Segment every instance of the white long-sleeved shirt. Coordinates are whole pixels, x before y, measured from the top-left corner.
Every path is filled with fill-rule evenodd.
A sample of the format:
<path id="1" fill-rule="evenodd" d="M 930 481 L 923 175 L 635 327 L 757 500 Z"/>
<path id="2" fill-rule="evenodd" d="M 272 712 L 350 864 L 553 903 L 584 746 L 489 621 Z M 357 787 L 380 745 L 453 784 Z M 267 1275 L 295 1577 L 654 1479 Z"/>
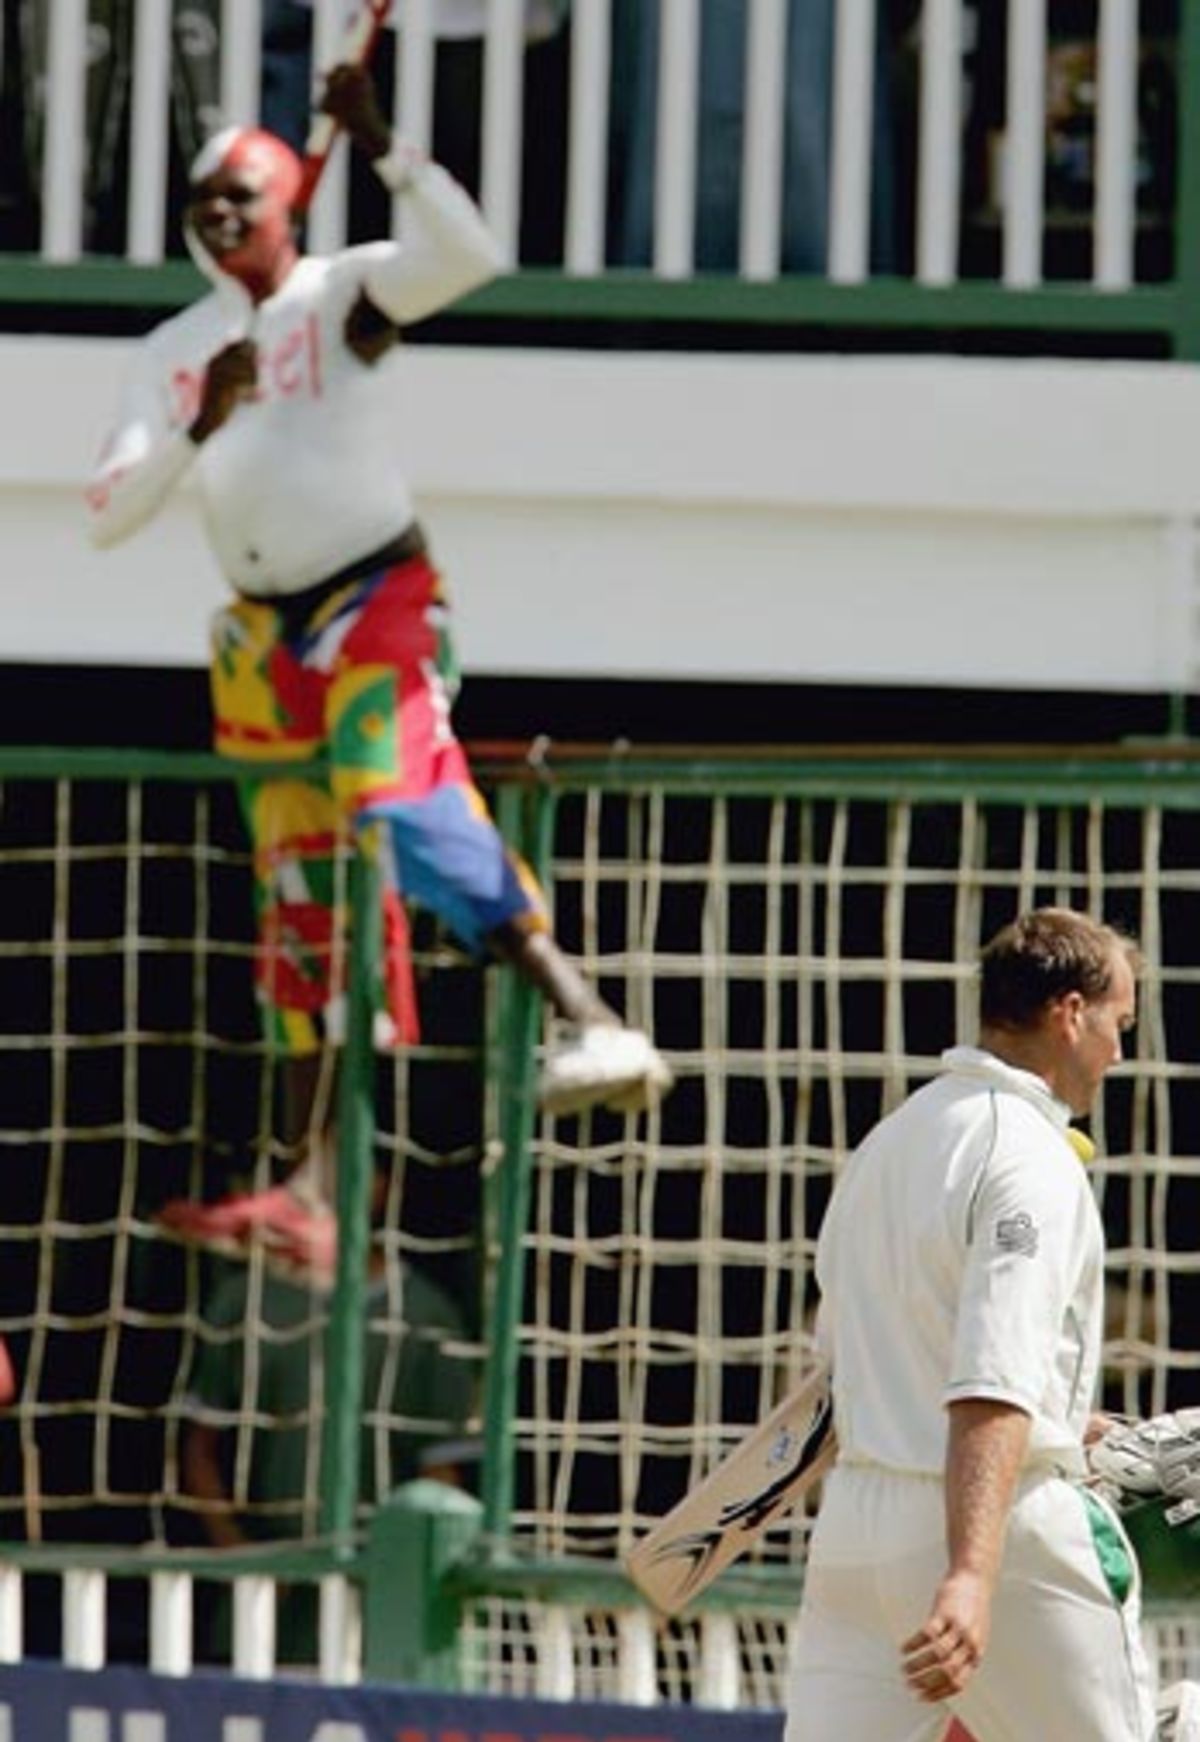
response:
<path id="1" fill-rule="evenodd" d="M 277 292 L 255 307 L 237 280 L 217 273 L 213 292 L 154 330 L 141 342 L 126 380 L 118 416 L 87 494 L 93 542 L 107 547 L 131 535 L 156 514 L 182 476 L 195 466 L 208 538 L 227 580 L 242 594 L 266 598 L 303 590 L 398 535 L 414 518 L 410 491 L 397 463 L 392 429 L 401 409 L 395 350 L 368 366 L 346 346 L 343 323 L 361 293 L 401 326 L 419 321 L 494 276 L 500 267 L 499 248 L 467 193 L 439 165 L 424 163 L 400 168 L 401 240 L 372 242 L 328 257 L 302 256 Z M 251 337 L 258 352 L 258 394 L 200 445 L 186 435 L 197 413 L 207 364 L 226 344 Z"/>
<path id="2" fill-rule="evenodd" d="M 817 1276 L 821 1291 L 819 1337 L 833 1364 L 836 1428 L 843 1459 L 914 1473 L 940 1475 L 945 1461 L 948 1403 L 969 1397 L 1015 1404 L 1032 1418 L 1027 1463 L 1082 1472 L 1082 1438 L 1098 1379 L 1102 1331 L 1103 1230 L 1086 1174 L 1065 1133 L 1070 1113 L 1039 1078 L 978 1049 L 963 1047 L 943 1055 L 943 1073 L 883 1120 L 851 1157 L 831 1199 L 818 1242 Z"/>

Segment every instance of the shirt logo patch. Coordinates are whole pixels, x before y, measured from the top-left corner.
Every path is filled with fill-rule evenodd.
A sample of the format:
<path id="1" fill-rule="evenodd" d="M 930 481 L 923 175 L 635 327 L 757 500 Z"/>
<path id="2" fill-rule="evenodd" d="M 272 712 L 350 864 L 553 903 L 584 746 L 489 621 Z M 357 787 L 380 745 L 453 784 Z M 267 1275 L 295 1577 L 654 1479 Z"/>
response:
<path id="1" fill-rule="evenodd" d="M 1037 1253 L 1039 1241 L 1039 1231 L 1033 1219 L 1027 1212 L 1022 1211 L 998 1220 L 995 1229 L 995 1245 L 1000 1251 L 1032 1258 Z"/>

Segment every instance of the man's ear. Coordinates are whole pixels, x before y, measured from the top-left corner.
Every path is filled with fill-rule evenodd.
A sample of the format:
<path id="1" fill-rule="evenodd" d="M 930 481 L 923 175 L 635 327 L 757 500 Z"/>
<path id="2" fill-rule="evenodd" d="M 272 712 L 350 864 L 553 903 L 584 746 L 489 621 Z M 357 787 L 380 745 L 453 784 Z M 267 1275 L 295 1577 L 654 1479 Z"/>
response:
<path id="1" fill-rule="evenodd" d="M 1072 990 L 1051 1001 L 1047 1008 L 1053 1022 L 1058 1030 L 1065 1038 L 1074 1039 L 1081 1029 L 1086 1002 L 1082 994 L 1076 990 Z"/>

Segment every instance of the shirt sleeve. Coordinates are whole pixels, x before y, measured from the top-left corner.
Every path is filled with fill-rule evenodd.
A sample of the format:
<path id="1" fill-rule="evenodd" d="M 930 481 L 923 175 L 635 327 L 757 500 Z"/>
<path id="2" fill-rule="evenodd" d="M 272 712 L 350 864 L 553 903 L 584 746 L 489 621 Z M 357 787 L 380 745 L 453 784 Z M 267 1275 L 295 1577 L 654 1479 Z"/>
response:
<path id="1" fill-rule="evenodd" d="M 973 1207 L 955 1334 L 954 1355 L 946 1402 L 979 1396 L 1009 1403 L 1035 1415 L 1047 1395 L 1076 1263 L 1078 1182 L 1069 1175 L 1069 1158 L 1025 1151 L 990 1158 Z"/>
<path id="2" fill-rule="evenodd" d="M 411 148 L 398 147 L 376 168 L 400 198 L 399 241 L 370 243 L 348 251 L 345 257 L 360 266 L 363 288 L 373 304 L 399 325 L 412 324 L 444 307 L 496 276 L 503 264 L 500 247 L 471 197 L 441 166 L 413 154 Z"/>
<path id="3" fill-rule="evenodd" d="M 170 416 L 167 384 L 159 378 L 155 352 L 144 344 L 136 355 L 125 381 L 115 427 L 106 439 L 86 493 L 91 541 L 98 547 L 107 548 L 126 539 L 153 518 L 194 459 L 197 450 L 183 427 L 173 427 Z"/>

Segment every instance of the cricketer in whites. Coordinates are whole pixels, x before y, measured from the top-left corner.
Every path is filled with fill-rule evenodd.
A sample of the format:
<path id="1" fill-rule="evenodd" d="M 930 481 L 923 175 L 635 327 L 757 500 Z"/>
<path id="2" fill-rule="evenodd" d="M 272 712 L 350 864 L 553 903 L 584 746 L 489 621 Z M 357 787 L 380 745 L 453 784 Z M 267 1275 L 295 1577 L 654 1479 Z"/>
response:
<path id="1" fill-rule="evenodd" d="M 1156 1734 L 1152 1677 L 1140 1638 L 1137 1564 L 1115 1511 L 1081 1483 L 1100 1364 L 1104 1247 L 1101 1219 L 1068 1122 L 1087 1112 L 1135 1020 L 1138 949 L 1119 932 L 1071 910 L 1047 907 L 1022 914 L 982 951 L 979 1045 L 950 1048 L 939 1075 L 878 1124 L 845 1165 L 818 1239 L 819 1339 L 832 1363 L 838 1459 L 827 1480 L 812 1541 L 789 1687 L 786 1742 L 941 1742 L 951 1712 L 978 1742 L 1146 1742 Z"/>

